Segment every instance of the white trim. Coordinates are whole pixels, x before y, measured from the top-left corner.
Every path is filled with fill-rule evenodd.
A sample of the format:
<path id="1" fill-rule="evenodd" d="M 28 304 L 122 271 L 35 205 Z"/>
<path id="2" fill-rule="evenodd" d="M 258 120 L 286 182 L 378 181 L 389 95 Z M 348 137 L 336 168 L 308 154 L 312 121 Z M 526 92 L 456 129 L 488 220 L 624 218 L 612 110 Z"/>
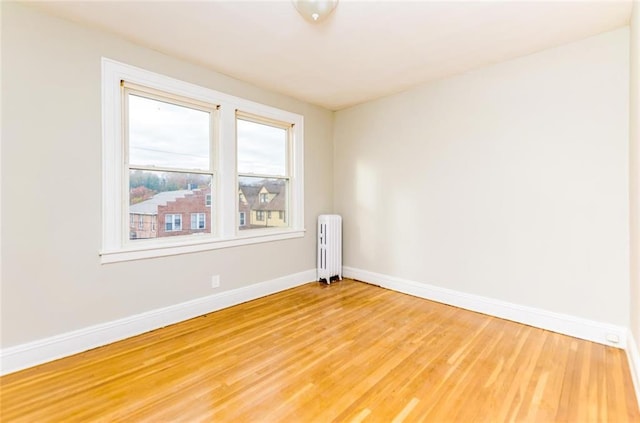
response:
<path id="1" fill-rule="evenodd" d="M 343 270 L 343 276 L 349 278 L 372 283 L 385 288 L 469 310 L 563 334 L 619 348 L 626 348 L 628 331 L 625 327 L 581 318 L 570 315 L 558 313 L 499 300 L 399 278 L 345 266 Z M 610 340 L 617 339 L 617 343 Z"/>
<path id="2" fill-rule="evenodd" d="M 169 306 L 62 334 L 0 350 L 0 375 L 6 374 L 98 347 L 192 318 L 311 282 L 315 280 L 316 269 L 312 269 L 271 280 Z"/>
<path id="3" fill-rule="evenodd" d="M 633 334 L 629 330 L 627 338 L 627 346 L 626 350 L 630 371 L 633 384 L 635 391 L 636 399 L 640 407 L 640 353 L 638 349 L 638 344 L 636 344 Z"/>
<path id="4" fill-rule="evenodd" d="M 200 242 L 192 241 L 190 237 L 183 245 L 174 243 L 165 245 L 159 244 L 154 244 L 151 246 L 145 246 L 142 243 L 138 246 L 133 246 L 127 249 L 121 249 L 113 251 L 105 251 L 101 252 L 101 263 L 104 264 L 175 255 L 191 253 L 261 243 L 304 237 L 305 230 L 288 230 L 256 229 L 252 231 L 251 236 L 243 237 L 240 235 L 236 237 L 228 239 L 207 240 Z"/>
<path id="5" fill-rule="evenodd" d="M 304 119 L 302 115 L 247 100 L 102 57 L 102 152 L 103 156 L 102 195 L 102 241 L 101 264 L 179 254 L 300 237 L 304 234 Z M 140 240 L 128 241 L 128 225 L 124 225 L 125 216 L 122 205 L 126 200 L 124 148 L 122 128 L 121 80 L 159 91 L 219 106 L 219 119 L 214 134 L 215 186 L 219 197 L 212 197 L 215 212 L 211 224 L 212 235 L 205 240 L 188 237 L 171 237 L 148 240 L 143 247 Z M 289 176 L 289 228 L 274 228 L 272 232 L 250 231 L 239 234 L 236 211 L 237 207 L 236 138 L 235 120 L 236 110 L 291 124 L 293 141 L 289 151 L 293 159 Z"/>

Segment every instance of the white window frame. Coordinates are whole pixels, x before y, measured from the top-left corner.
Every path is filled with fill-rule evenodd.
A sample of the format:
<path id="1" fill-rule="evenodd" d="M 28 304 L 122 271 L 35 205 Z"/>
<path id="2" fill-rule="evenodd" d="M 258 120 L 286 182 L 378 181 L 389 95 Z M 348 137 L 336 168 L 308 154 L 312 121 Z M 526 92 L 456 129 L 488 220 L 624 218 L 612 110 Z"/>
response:
<path id="1" fill-rule="evenodd" d="M 109 263 L 165 256 L 303 237 L 305 232 L 304 223 L 304 156 L 304 121 L 303 116 L 223 93 L 112 60 L 102 58 L 102 134 L 103 138 L 102 215 L 102 236 L 101 263 Z M 123 230 L 127 217 L 123 205 L 128 199 L 128 193 L 124 186 L 124 143 L 121 80 L 163 92 L 213 104 L 219 106 L 218 124 L 215 128 L 216 144 L 214 154 L 216 177 L 211 190 L 217 194 L 212 206 L 212 237 L 173 237 L 159 238 L 142 243 L 128 242 L 127 231 Z M 285 228 L 267 228 L 249 231 L 240 231 L 235 218 L 238 214 L 238 182 L 236 168 L 236 109 L 272 120 L 292 123 L 290 183 L 289 226 Z"/>
<path id="2" fill-rule="evenodd" d="M 181 214 L 179 213 L 174 213 L 172 214 L 165 214 L 164 229 L 165 232 L 181 232 L 183 227 L 183 219 Z M 170 216 L 171 221 L 171 225 L 172 229 L 171 230 L 167 230 L 166 225 L 167 225 L 167 221 Z M 180 226 L 177 230 L 176 228 L 176 217 L 179 217 L 180 225 Z"/>
<path id="3" fill-rule="evenodd" d="M 190 221 L 191 230 L 201 230 L 206 229 L 206 214 L 201 212 L 194 212 L 196 213 L 191 213 L 191 223 Z M 203 226 L 201 229 L 199 226 L 201 222 L 203 222 Z M 195 218 L 195 228 L 194 225 L 194 216 Z"/>

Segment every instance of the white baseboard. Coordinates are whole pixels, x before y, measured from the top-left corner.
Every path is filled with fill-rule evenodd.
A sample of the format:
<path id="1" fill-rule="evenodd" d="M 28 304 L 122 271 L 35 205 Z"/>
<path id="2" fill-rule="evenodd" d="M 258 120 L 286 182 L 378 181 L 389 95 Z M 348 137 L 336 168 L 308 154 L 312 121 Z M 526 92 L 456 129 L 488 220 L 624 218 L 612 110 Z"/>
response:
<path id="1" fill-rule="evenodd" d="M 473 311 L 552 331 L 574 337 L 620 348 L 626 348 L 628 330 L 624 327 L 576 317 L 481 296 L 457 291 L 377 273 L 350 267 L 343 266 L 343 276 L 349 278 L 371 283 L 396 291 Z"/>
<path id="2" fill-rule="evenodd" d="M 626 351 L 632 379 L 635 390 L 637 402 L 640 407 L 640 353 L 638 348 L 638 344 L 636 343 L 632 333 L 629 330 L 627 341 L 627 346 Z"/>
<path id="3" fill-rule="evenodd" d="M 116 320 L 0 350 L 0 375 L 6 374 L 105 345 L 169 325 L 281 291 L 316 280 L 316 269 L 302 272 L 228 291 L 223 292 Z"/>

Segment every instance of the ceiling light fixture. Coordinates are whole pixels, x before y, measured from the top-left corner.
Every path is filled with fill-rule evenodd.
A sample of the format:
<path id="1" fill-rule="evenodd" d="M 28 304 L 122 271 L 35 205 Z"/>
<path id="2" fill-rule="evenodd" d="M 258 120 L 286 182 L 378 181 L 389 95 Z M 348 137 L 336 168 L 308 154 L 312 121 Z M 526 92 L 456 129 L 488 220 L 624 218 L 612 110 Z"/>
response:
<path id="1" fill-rule="evenodd" d="M 321 21 L 331 14 L 336 7 L 339 0 L 292 0 L 293 4 L 301 15 L 306 19 L 313 23 Z"/>

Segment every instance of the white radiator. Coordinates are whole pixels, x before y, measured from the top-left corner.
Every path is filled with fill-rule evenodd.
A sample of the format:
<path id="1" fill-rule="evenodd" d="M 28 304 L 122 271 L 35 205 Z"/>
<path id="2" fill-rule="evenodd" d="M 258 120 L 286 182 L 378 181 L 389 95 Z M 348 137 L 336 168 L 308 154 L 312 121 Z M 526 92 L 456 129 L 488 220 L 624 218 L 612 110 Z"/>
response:
<path id="1" fill-rule="evenodd" d="M 317 280 L 320 281 L 324 279 L 329 284 L 332 278 L 342 279 L 342 219 L 340 215 L 320 215 L 318 218 L 318 232 L 317 263 Z"/>

